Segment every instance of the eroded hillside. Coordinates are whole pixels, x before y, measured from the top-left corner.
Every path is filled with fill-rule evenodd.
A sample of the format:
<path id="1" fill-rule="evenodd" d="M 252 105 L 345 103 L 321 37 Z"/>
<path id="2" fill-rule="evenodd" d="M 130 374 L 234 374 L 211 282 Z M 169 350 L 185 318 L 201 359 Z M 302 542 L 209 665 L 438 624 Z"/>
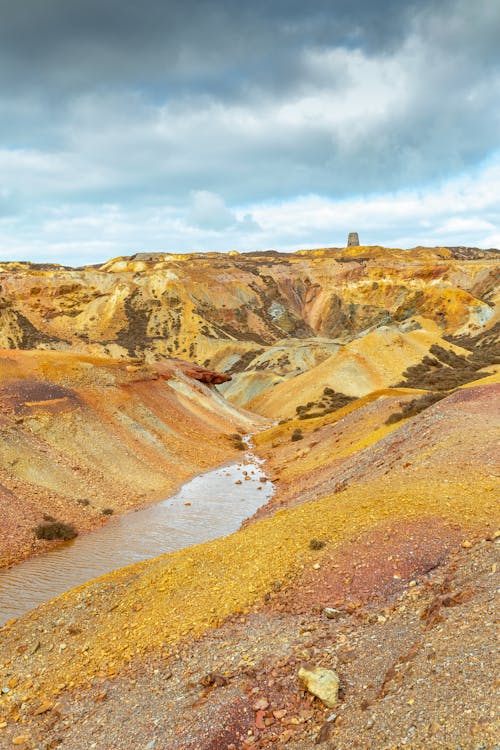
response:
<path id="1" fill-rule="evenodd" d="M 499 726 L 494 691 L 496 657 L 492 635 L 498 554 L 498 463 L 492 450 L 498 425 L 491 407 L 498 395 L 498 383 L 487 382 L 458 390 L 413 417 L 380 427 L 416 393 L 407 390 L 382 392 L 351 403 L 335 414 L 280 425 L 257 436 L 260 452 L 268 458 L 279 491 L 265 515 L 231 536 L 124 569 L 67 594 L 3 629 L 1 684 L 9 687 L 3 699 L 4 737 L 34 747 L 57 740 L 60 747 L 81 750 L 95 732 L 105 743 L 128 750 L 147 740 L 160 748 L 181 750 L 283 746 L 303 750 L 318 742 L 330 747 L 476 748 L 478 740 L 491 749 Z M 297 673 L 302 665 L 337 670 L 342 690 L 333 711 L 304 690 Z M 298 425 L 304 429 L 300 441 L 291 438 Z"/>
<path id="2" fill-rule="evenodd" d="M 103 523 L 110 514 L 123 511 L 168 494 L 188 477 L 233 457 L 238 452 L 229 436 L 239 430 L 244 433 L 255 427 L 259 420 L 234 408 L 208 386 L 225 377 L 172 359 L 150 366 L 65 352 L 0 350 L 0 505 L 2 513 L 0 532 L 0 566 L 47 548 L 50 543 L 36 538 L 33 530 L 40 525 L 58 523 L 72 526 L 77 532 L 91 529 Z"/>
<path id="3" fill-rule="evenodd" d="M 0 264 L 0 346 L 7 348 L 33 348 L 70 349 L 100 356 L 126 357 L 137 356 L 150 362 L 165 356 L 183 357 L 205 366 L 229 371 L 235 376 L 227 394 L 241 404 L 283 380 L 305 371 L 332 355 L 336 349 L 378 326 L 411 327 L 419 317 L 437 326 L 442 335 L 472 335 L 498 321 L 497 302 L 498 252 L 467 249 L 417 249 L 405 251 L 371 247 L 306 251 L 290 254 L 270 253 L 174 255 L 170 254 L 144 255 L 112 260 L 102 266 L 76 269 L 18 263 Z"/>
<path id="4" fill-rule="evenodd" d="M 500 532 L 498 438 L 498 253 L 462 248 L 401 251 L 374 247 L 277 253 L 117 258 L 100 268 L 72 269 L 11 264 L 0 271 L 3 345 L 0 361 L 2 451 L 0 470 L 4 507 L 14 511 L 19 555 L 33 551 L 32 527 L 49 507 L 82 530 L 102 521 L 104 508 L 123 509 L 237 453 L 232 432 L 255 431 L 254 444 L 276 489 L 273 498 L 235 534 L 124 568 L 59 597 L 2 629 L 0 646 L 0 746 L 36 749 L 221 750 L 337 748 L 439 750 L 495 750 L 500 727 L 496 695 L 499 667 L 493 632 L 498 620 L 498 581 Z M 334 671 L 335 695 L 325 702 L 305 688 L 300 669 Z M 224 400 L 213 384 L 235 403 L 254 409 L 253 416 Z M 165 358 L 167 354 L 191 359 L 196 366 Z"/>

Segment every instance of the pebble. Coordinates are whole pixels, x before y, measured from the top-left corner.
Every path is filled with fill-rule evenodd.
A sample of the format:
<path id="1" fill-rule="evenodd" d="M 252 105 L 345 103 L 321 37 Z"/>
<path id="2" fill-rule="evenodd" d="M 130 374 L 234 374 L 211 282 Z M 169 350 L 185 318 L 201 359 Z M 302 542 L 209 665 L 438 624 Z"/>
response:
<path id="1" fill-rule="evenodd" d="M 324 613 L 328 619 L 337 619 L 342 616 L 342 611 L 334 608 L 329 607 L 325 607 L 323 611 L 324 611 Z"/>
<path id="2" fill-rule="evenodd" d="M 252 707 L 254 711 L 262 711 L 266 710 L 269 706 L 269 704 L 268 700 L 264 697 L 259 699 L 254 703 Z"/>

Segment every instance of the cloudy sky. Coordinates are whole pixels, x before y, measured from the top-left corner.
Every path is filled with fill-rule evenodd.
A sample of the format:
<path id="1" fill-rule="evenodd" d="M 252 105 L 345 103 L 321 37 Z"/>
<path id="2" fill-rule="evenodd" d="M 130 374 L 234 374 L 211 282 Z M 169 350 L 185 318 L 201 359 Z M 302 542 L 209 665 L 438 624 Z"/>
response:
<path id="1" fill-rule="evenodd" d="M 307 0 L 110 0 L 0 0 L 0 260 L 23 259 L 79 264 L 143 250 L 182 251 L 343 246 L 348 230 L 358 230 L 363 243 L 410 247 L 418 244 L 500 246 L 500 0 Z"/>

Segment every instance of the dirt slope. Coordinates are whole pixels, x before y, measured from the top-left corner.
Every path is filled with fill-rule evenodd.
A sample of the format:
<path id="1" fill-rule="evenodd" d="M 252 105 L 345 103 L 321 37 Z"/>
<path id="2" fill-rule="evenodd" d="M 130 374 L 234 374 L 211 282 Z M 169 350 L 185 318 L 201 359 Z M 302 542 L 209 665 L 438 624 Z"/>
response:
<path id="1" fill-rule="evenodd" d="M 251 430 L 259 421 L 227 404 L 209 383 L 221 380 L 218 374 L 175 361 L 148 366 L 63 352 L 25 351 L 0 351 L 0 504 L 2 519 L 0 530 L 0 566 L 47 548 L 49 543 L 35 539 L 33 529 L 49 516 L 82 531 L 101 525 L 107 517 L 102 512 L 121 512 L 168 494 L 188 477 L 228 459 L 237 453 L 228 435 L 240 429 L 244 432 Z"/>
<path id="2" fill-rule="evenodd" d="M 96 355 L 125 356 L 135 355 L 151 360 L 158 356 L 180 356 L 207 366 L 223 351 L 229 367 L 239 361 L 243 369 L 249 364 L 245 357 L 285 338 L 305 339 L 315 337 L 348 339 L 372 326 L 398 324 L 418 314 L 437 323 L 444 333 L 465 333 L 479 330 L 497 316 L 495 291 L 498 268 L 498 252 L 465 252 L 456 257 L 447 249 L 416 249 L 409 251 L 379 248 L 358 248 L 355 255 L 347 249 L 292 253 L 159 255 L 151 261 L 133 257 L 112 260 L 100 267 L 73 269 L 17 263 L 0 263 L 0 347 L 75 349 Z"/>
<path id="3" fill-rule="evenodd" d="M 91 736 L 98 746 L 129 750 L 138 746 L 185 750 L 284 746 L 301 750 L 324 741 L 327 747 L 396 748 L 493 748 L 499 726 L 494 691 L 497 668 L 492 641 L 498 561 L 499 490 L 493 407 L 500 385 L 491 383 L 459 390 L 379 438 L 374 425 L 411 394 L 389 393 L 309 423 L 301 455 L 289 455 L 288 424 L 260 436 L 261 453 L 278 452 L 274 467 L 282 510 L 228 537 L 127 568 L 73 591 L 2 630 L 0 684 L 8 686 L 0 712 L 6 746 L 17 737 L 28 747 L 87 748 Z M 338 670 L 343 691 L 338 706 L 332 711 L 303 691 L 297 677 L 298 667 L 305 662 Z M 316 499 L 299 503 L 290 489 L 292 477 L 302 493 L 309 488 Z M 337 610 L 330 621 L 322 610 L 325 604 Z M 468 446 L 459 437 L 467 430 Z"/>

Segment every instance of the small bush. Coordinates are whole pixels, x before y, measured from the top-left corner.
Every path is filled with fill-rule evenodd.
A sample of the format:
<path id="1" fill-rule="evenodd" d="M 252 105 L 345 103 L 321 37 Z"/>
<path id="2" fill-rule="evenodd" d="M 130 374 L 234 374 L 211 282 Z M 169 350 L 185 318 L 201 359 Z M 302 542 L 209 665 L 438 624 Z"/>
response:
<path id="1" fill-rule="evenodd" d="M 49 522 L 55 522 L 56 520 L 54 517 L 48 514 L 43 514 L 43 520 Z"/>
<path id="2" fill-rule="evenodd" d="M 326 546 L 326 542 L 321 540 L 319 540 L 314 538 L 310 540 L 309 544 L 309 548 L 312 550 L 319 550 Z"/>
<path id="3" fill-rule="evenodd" d="M 245 443 L 243 442 L 241 434 L 235 433 L 231 435 L 230 434 L 230 439 L 233 446 L 235 448 L 242 451 L 246 449 Z"/>
<path id="4" fill-rule="evenodd" d="M 291 441 L 294 442 L 303 439 L 303 434 L 301 429 L 300 428 L 296 428 L 292 434 L 291 437 Z"/>
<path id="5" fill-rule="evenodd" d="M 105 508 L 102 510 L 102 514 L 105 515 L 113 515 L 114 511 L 112 508 Z"/>
<path id="6" fill-rule="evenodd" d="M 77 532 L 72 525 L 56 521 L 54 522 L 40 524 L 34 529 L 35 537 L 42 540 L 69 540 L 74 538 L 77 536 Z"/>
<path id="7" fill-rule="evenodd" d="M 394 424 L 404 419 L 404 416 L 402 412 L 398 412 L 391 414 L 385 421 L 385 425 L 389 425 Z"/>
<path id="8" fill-rule="evenodd" d="M 78 498 L 77 503 L 85 507 L 90 505 L 90 501 L 87 499 L 79 499 Z"/>

